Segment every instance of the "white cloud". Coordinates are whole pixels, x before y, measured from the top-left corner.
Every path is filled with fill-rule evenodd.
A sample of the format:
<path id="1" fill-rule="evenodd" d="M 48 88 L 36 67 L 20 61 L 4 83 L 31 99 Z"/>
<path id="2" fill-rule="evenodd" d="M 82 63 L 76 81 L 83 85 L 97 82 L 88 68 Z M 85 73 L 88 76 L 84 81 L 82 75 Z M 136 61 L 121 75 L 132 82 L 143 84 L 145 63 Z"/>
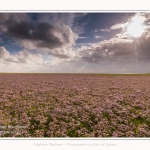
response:
<path id="1" fill-rule="evenodd" d="M 10 54 L 9 53 L 4 47 L 0 47 L 0 59 L 2 59 L 2 60 L 9 57 Z"/>
<path id="2" fill-rule="evenodd" d="M 109 28 L 112 30 L 120 29 L 124 29 L 125 25 L 126 27 L 128 23 L 119 23 L 121 24 L 116 24 Z"/>
<path id="3" fill-rule="evenodd" d="M 96 33 L 100 31 L 99 29 L 95 29 L 96 30 L 92 31 Z"/>
<path id="4" fill-rule="evenodd" d="M 110 29 L 106 28 L 105 29 L 101 29 L 100 31 L 107 32 L 112 31 Z"/>
<path id="5" fill-rule="evenodd" d="M 65 63 L 62 62 L 67 61 L 67 59 L 63 60 L 53 56 L 48 55 L 44 55 L 37 53 L 32 53 L 31 51 L 25 50 L 20 51 L 14 54 L 10 54 L 4 47 L 0 47 L 0 63 L 1 69 L 0 67 L 0 72 L 56 72 L 54 71 L 59 72 L 60 68 L 59 69 L 60 65 L 59 67 L 60 63 L 62 68 L 63 68 Z M 62 71 L 63 73 L 63 70 Z"/>
<path id="6" fill-rule="evenodd" d="M 79 39 L 88 39 L 90 37 L 84 37 L 80 36 L 80 37 L 77 38 Z"/>
<path id="7" fill-rule="evenodd" d="M 96 39 L 102 38 L 102 36 L 95 36 Z"/>

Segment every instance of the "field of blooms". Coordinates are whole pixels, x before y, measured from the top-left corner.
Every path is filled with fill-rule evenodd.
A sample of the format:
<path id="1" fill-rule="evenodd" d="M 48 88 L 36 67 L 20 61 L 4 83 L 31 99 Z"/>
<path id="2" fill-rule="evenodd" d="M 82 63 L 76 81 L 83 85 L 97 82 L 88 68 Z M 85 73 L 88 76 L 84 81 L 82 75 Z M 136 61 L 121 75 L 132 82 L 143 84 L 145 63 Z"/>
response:
<path id="1" fill-rule="evenodd" d="M 109 75 L 75 74 L 0 74 L 0 137 L 150 137 L 150 75 Z"/>

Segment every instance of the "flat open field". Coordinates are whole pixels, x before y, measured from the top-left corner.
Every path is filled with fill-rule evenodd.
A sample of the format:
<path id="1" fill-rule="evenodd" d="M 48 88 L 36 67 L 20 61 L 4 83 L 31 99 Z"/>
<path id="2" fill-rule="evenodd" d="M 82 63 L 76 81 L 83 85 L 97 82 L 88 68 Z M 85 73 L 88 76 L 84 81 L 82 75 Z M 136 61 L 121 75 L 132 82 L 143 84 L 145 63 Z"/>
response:
<path id="1" fill-rule="evenodd" d="M 0 137 L 150 137 L 150 75 L 110 75 L 104 74 L 102 75 L 94 74 L 31 74 L 0 74 Z"/>

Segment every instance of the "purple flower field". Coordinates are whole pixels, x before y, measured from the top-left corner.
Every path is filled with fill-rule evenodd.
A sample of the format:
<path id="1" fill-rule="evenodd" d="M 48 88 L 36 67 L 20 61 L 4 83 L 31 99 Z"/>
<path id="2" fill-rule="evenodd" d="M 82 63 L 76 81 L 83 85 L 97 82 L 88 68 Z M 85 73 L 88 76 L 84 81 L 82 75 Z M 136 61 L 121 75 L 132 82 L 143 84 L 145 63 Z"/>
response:
<path id="1" fill-rule="evenodd" d="M 67 74 L 0 74 L 0 137 L 150 137 L 150 75 L 117 75 Z"/>

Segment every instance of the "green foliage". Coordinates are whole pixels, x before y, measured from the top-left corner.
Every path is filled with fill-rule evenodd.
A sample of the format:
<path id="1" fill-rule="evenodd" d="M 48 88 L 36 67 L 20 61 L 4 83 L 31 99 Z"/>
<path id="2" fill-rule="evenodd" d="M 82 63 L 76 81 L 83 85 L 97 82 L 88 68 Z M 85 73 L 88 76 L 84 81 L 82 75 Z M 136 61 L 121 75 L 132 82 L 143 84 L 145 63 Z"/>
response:
<path id="1" fill-rule="evenodd" d="M 107 121 L 111 121 L 111 116 L 107 113 L 103 113 L 103 117 L 105 117 L 109 120 Z"/>
<path id="2" fill-rule="evenodd" d="M 36 131 L 39 127 L 40 121 L 39 120 L 35 120 L 33 117 L 30 121 L 29 133 L 33 136 L 35 132 L 35 129 Z M 34 127 L 33 128 L 33 126 L 34 126 Z"/>
<path id="3" fill-rule="evenodd" d="M 76 131 L 78 130 L 74 129 L 71 129 L 67 131 L 67 135 L 70 137 L 79 137 L 78 133 Z"/>
<path id="4" fill-rule="evenodd" d="M 44 132 L 44 137 L 49 137 L 49 135 L 47 135 L 47 131 L 49 130 L 49 123 L 52 122 L 53 122 L 53 118 L 49 115 L 45 124 L 44 123 L 45 127 Z"/>
<path id="5" fill-rule="evenodd" d="M 146 120 L 146 118 L 139 116 L 136 118 L 134 118 L 129 121 L 132 122 L 137 126 L 135 127 L 137 127 L 142 124 L 144 124 L 148 125 L 149 129 L 150 127 L 150 122 Z"/>
<path id="6" fill-rule="evenodd" d="M 94 131 L 93 130 L 91 126 L 88 121 L 82 121 L 80 124 L 81 129 L 82 128 L 85 128 L 90 132 Z"/>

